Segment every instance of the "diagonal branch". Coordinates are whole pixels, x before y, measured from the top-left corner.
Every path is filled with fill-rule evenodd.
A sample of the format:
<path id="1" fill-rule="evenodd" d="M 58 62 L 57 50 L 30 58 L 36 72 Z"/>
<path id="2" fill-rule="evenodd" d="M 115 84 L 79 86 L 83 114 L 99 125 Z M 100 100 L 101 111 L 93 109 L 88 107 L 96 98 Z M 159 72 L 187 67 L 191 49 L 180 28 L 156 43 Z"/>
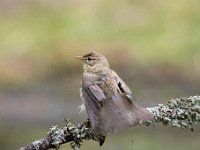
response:
<path id="1" fill-rule="evenodd" d="M 150 108 L 147 108 L 147 109 L 150 113 L 154 115 L 154 119 L 150 122 L 153 123 L 162 123 L 163 125 L 167 125 L 171 124 L 174 128 L 175 127 L 186 129 L 191 129 L 189 130 L 193 131 L 193 125 L 199 123 L 200 123 L 200 96 L 192 96 L 188 97 L 183 97 L 169 100 L 166 104 L 159 104 L 158 106 Z"/>
<path id="2" fill-rule="evenodd" d="M 105 137 L 100 135 L 94 134 L 91 128 L 90 127 L 90 123 L 88 119 L 87 121 L 74 126 L 73 122 L 72 124 L 70 120 L 71 119 L 65 119 L 66 122 L 64 127 L 60 128 L 57 126 L 52 126 L 49 130 L 46 137 L 42 139 L 32 142 L 31 144 L 21 148 L 18 150 L 47 150 L 51 148 L 53 148 L 58 149 L 60 145 L 70 142 L 71 146 L 74 150 L 78 150 L 80 147 L 82 141 L 83 143 L 83 140 L 93 140 L 99 142 L 100 145 L 102 145 L 105 139 Z"/>
<path id="3" fill-rule="evenodd" d="M 166 104 L 159 104 L 159 105 L 155 107 L 147 108 L 148 111 L 154 116 L 153 120 L 146 122 L 147 124 L 145 125 L 150 125 L 156 123 L 163 123 L 163 125 L 171 125 L 172 127 L 176 127 L 185 129 L 189 129 L 193 132 L 193 125 L 199 123 L 200 123 L 200 96 L 191 96 L 189 97 L 185 97 L 173 99 L 169 100 Z M 58 149 L 60 145 L 70 142 L 71 146 L 74 150 L 78 150 L 80 148 L 82 140 L 93 140 L 97 141 L 102 145 L 105 139 L 106 138 L 95 134 L 90 127 L 90 124 L 88 120 L 86 122 L 75 125 L 71 123 L 70 119 L 67 119 L 64 127 L 60 128 L 58 126 L 54 126 L 50 129 L 45 138 L 32 142 L 30 145 L 21 148 L 18 150 L 46 150 L 52 148 Z"/>

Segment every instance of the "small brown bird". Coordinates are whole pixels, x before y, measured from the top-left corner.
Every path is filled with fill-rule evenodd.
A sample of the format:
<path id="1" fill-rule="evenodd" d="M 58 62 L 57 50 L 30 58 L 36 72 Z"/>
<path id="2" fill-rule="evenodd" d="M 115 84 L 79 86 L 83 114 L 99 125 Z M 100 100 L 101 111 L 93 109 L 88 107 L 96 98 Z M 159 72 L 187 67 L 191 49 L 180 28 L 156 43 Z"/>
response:
<path id="1" fill-rule="evenodd" d="M 137 105 L 133 98 L 132 93 L 129 87 L 125 83 L 114 71 L 109 68 L 109 64 L 105 56 L 101 54 L 95 52 L 91 52 L 83 56 L 76 56 L 75 58 L 79 59 L 79 60 L 83 61 L 83 71 L 81 92 L 81 96 L 83 99 L 83 104 L 81 107 L 82 111 L 85 107 L 89 118 L 92 129 L 97 133 L 101 135 L 105 135 L 105 134 L 110 132 L 115 133 L 119 131 L 128 127 L 135 126 L 143 123 L 150 119 L 152 116 L 148 113 L 146 109 L 141 107 Z"/>

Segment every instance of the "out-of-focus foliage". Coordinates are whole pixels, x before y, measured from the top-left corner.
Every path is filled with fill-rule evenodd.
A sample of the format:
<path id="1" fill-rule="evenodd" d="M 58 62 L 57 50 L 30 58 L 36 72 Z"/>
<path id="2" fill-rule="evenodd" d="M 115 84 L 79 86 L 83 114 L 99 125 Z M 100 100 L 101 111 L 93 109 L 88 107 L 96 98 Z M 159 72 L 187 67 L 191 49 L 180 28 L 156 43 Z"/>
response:
<path id="1" fill-rule="evenodd" d="M 175 2 L 173 1 L 115 1 L 78 1 L 39 1 L 24 1 L 18 2 L 17 0 L 14 4 L 2 2 L 2 8 L 0 18 L 0 66 L 2 70 L 0 75 L 1 81 L 18 81 L 31 82 L 33 77 L 49 72 L 53 68 L 56 73 L 58 68 L 73 66 L 73 61 L 72 56 L 76 54 L 80 54 L 89 50 L 103 51 L 110 54 L 116 51 L 128 55 L 140 64 L 146 65 L 164 62 L 170 63 L 185 67 L 194 64 L 199 73 L 200 71 L 199 65 L 200 55 L 199 49 L 200 45 L 200 24 L 199 1 L 197 0 Z"/>
<path id="2" fill-rule="evenodd" d="M 133 91 L 139 103 L 153 106 L 157 103 L 163 103 L 167 98 L 195 95 L 199 94 L 200 80 L 199 81 L 200 71 L 200 1 L 196 0 L 169 1 L 155 0 L 151 1 L 147 0 L 126 0 L 122 1 L 92 0 L 85 1 L 77 0 L 65 0 L 61 1 L 49 0 L 23 0 L 19 1 L 15 0 L 0 0 L 0 134 L 1 140 L 0 144 L 2 149 L 14 149 L 41 137 L 50 126 L 62 122 L 61 120 L 68 115 L 78 121 L 83 117 L 78 114 L 77 106 L 81 104 L 78 92 L 81 75 L 81 63 L 76 62 L 73 58 L 76 55 L 80 55 L 93 50 L 103 53 L 107 56 L 111 65 L 128 84 Z M 134 130 L 131 134 L 114 137 L 107 141 L 106 149 L 121 149 L 126 146 L 131 149 L 131 143 L 132 133 L 134 137 L 133 148 L 144 149 L 196 149 L 200 147 L 197 134 L 192 134 L 179 131 L 160 129 L 158 132 L 152 131 L 141 132 L 141 130 Z M 85 149 L 97 147 L 91 143 L 88 143 L 85 147 Z M 176 140 L 178 135 L 180 141 Z M 152 133 L 155 140 L 151 137 Z M 121 142 L 121 148 L 119 142 Z"/>

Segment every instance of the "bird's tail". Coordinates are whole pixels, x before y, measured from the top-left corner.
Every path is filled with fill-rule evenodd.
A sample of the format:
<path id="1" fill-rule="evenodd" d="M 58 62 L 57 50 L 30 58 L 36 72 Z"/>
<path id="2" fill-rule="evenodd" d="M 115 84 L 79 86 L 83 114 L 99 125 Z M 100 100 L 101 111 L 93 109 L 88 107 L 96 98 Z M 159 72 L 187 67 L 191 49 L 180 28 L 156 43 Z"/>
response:
<path id="1" fill-rule="evenodd" d="M 153 115 L 146 109 L 148 108 L 144 108 L 135 103 L 132 105 L 132 111 L 131 111 L 133 116 L 132 117 L 134 121 L 132 121 L 132 125 L 134 126 L 135 125 L 142 124 L 146 124 L 152 120 L 153 119 Z"/>
<path id="2" fill-rule="evenodd" d="M 128 127 L 133 127 L 140 124 L 144 124 L 153 119 L 153 115 L 148 112 L 147 109 L 142 107 L 135 103 L 135 101 L 132 102 L 128 101 L 122 97 L 121 98 L 117 97 L 117 98 L 114 99 L 114 97 L 111 101 L 107 101 L 107 102 L 104 106 L 102 112 L 102 118 L 103 118 L 108 121 L 110 127 L 113 132 L 115 133 L 125 129 Z"/>

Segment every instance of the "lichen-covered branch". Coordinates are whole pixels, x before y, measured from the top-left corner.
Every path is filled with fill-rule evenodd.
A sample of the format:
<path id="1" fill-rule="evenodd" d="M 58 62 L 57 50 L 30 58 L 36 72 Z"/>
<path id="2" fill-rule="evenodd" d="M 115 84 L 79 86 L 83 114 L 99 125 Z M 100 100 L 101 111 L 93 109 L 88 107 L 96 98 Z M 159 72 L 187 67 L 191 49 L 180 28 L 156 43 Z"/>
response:
<path id="1" fill-rule="evenodd" d="M 189 97 L 185 97 L 173 99 L 169 100 L 166 104 L 160 104 L 156 107 L 148 108 L 147 109 L 152 115 L 153 113 L 154 118 L 151 123 L 161 123 L 164 125 L 170 125 L 170 124 L 174 127 L 176 127 L 186 129 L 191 129 L 189 130 L 193 131 L 193 125 L 199 123 L 200 123 L 200 96 L 191 96 Z"/>
<path id="2" fill-rule="evenodd" d="M 57 126 L 53 126 L 49 131 L 47 134 L 47 137 L 43 138 L 44 139 L 37 140 L 31 143 L 31 144 L 21 148 L 18 150 L 46 150 L 51 148 L 58 149 L 62 144 L 69 143 L 70 141 L 71 146 L 74 150 L 78 150 L 80 148 L 82 140 L 93 140 L 99 142 L 100 145 L 102 145 L 105 139 L 105 136 L 102 136 L 94 134 L 90 127 L 90 124 L 88 119 L 86 122 L 75 125 L 72 123 L 71 123 L 70 119 L 67 119 L 65 124 L 64 127 L 60 128 Z"/>
<path id="3" fill-rule="evenodd" d="M 146 124 L 148 125 L 156 123 L 161 123 L 165 125 L 171 125 L 171 126 L 185 129 L 189 129 L 193 132 L 193 125 L 199 123 L 200 123 L 200 96 L 192 96 L 190 97 L 185 97 L 173 99 L 169 100 L 166 104 L 159 104 L 159 105 L 155 107 L 147 108 L 148 111 L 154 116 L 152 120 Z M 70 142 L 71 146 L 74 150 L 78 150 L 80 147 L 83 140 L 93 140 L 97 141 L 102 145 L 105 139 L 105 136 L 96 135 L 92 130 L 90 127 L 90 124 L 88 120 L 86 122 L 76 125 L 72 124 L 70 120 L 68 119 L 67 118 L 66 123 L 63 127 L 59 128 L 58 126 L 54 126 L 50 129 L 45 138 L 32 142 L 30 145 L 21 148 L 18 150 L 46 150 L 52 148 L 58 149 L 60 145 Z"/>

